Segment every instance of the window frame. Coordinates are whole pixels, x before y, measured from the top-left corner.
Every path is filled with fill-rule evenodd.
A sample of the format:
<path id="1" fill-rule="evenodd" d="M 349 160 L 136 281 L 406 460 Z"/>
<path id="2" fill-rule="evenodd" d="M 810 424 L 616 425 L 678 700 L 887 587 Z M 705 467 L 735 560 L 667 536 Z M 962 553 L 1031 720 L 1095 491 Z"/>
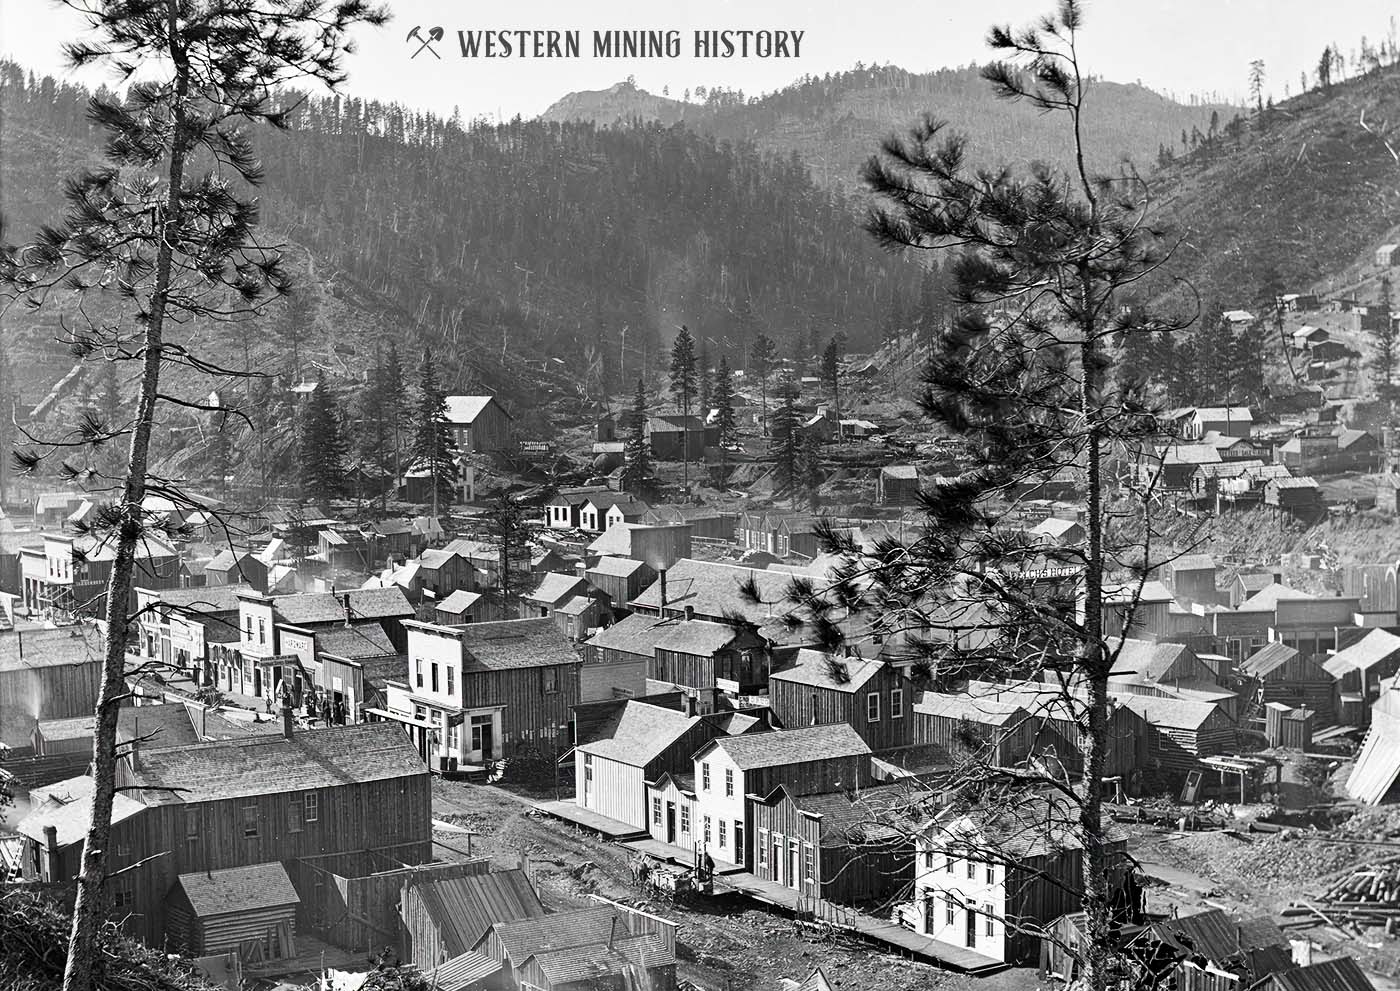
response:
<path id="1" fill-rule="evenodd" d="M 866 719 L 867 723 L 877 723 L 881 721 L 881 697 L 879 691 L 867 693 L 866 708 Z"/>
<path id="2" fill-rule="evenodd" d="M 303 796 L 303 818 L 304 822 L 315 822 L 319 821 L 319 793 L 314 791 L 308 791 Z"/>
<path id="3" fill-rule="evenodd" d="M 652 801 L 652 814 L 653 824 L 659 826 L 663 824 L 663 804 L 660 796 L 653 796 Z"/>
<path id="4" fill-rule="evenodd" d="M 260 835 L 257 804 L 241 806 L 240 818 L 241 828 L 243 838 L 256 838 Z"/>
<path id="5" fill-rule="evenodd" d="M 734 776 L 733 769 L 727 767 L 725 770 L 725 797 L 733 797 L 734 793 Z"/>
<path id="6" fill-rule="evenodd" d="M 889 718 L 892 720 L 903 718 L 903 688 L 890 689 L 890 699 L 889 703 L 890 713 Z"/>

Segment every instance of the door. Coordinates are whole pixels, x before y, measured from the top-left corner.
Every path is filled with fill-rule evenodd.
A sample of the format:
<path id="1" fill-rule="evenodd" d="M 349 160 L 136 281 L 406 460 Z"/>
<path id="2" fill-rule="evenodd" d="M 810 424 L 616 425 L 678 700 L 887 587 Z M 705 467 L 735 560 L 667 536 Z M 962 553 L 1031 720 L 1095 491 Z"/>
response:
<path id="1" fill-rule="evenodd" d="M 930 935 L 934 933 L 935 927 L 936 897 L 932 894 L 926 894 L 924 898 L 924 933 Z"/>
<path id="2" fill-rule="evenodd" d="M 801 873 L 800 846 L 798 841 L 794 839 L 788 841 L 788 886 L 799 891 L 801 887 Z"/>
<path id="3" fill-rule="evenodd" d="M 966 916 L 966 946 L 971 948 L 976 946 L 976 922 L 977 918 L 976 903 L 969 902 L 967 907 Z"/>
<path id="4" fill-rule="evenodd" d="M 671 844 L 675 844 L 677 839 L 676 832 L 676 804 L 673 802 L 667 802 L 666 807 L 666 832 L 667 842 Z"/>
<path id="5" fill-rule="evenodd" d="M 772 860 L 773 880 L 779 884 L 783 884 L 785 851 L 784 841 L 782 835 L 774 834 L 773 841 Z"/>
<path id="6" fill-rule="evenodd" d="M 484 716 L 476 715 L 471 717 L 471 748 L 474 754 L 479 754 L 479 761 L 486 762 L 492 760 L 494 756 L 494 747 L 492 717 L 488 715 Z"/>
<path id="7" fill-rule="evenodd" d="M 744 824 L 742 820 L 735 820 L 734 825 L 734 840 L 735 862 L 741 865 L 746 865 L 745 847 Z"/>

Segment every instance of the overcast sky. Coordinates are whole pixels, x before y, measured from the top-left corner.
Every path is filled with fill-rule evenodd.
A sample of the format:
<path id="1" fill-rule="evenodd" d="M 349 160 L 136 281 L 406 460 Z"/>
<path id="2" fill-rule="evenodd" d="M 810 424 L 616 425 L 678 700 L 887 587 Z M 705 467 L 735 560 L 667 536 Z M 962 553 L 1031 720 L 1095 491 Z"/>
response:
<path id="1" fill-rule="evenodd" d="M 1053 7 L 1053 0 L 886 0 L 878 4 L 844 0 L 716 0 L 662 4 L 652 0 L 530 0 L 490 3 L 455 0 L 391 0 L 392 22 L 380 32 L 361 32 L 359 50 L 349 63 L 351 94 L 432 109 L 446 115 L 459 106 L 464 117 L 535 116 L 561 95 L 574 90 L 603 88 L 633 74 L 641 87 L 657 92 L 668 84 L 673 96 L 698 85 L 741 88 L 748 96 L 780 88 L 806 73 L 819 74 L 851 67 L 855 62 L 895 64 L 917 72 L 987 60 L 984 33 L 992 21 L 1022 24 Z M 1184 100 L 1187 94 L 1215 92 L 1232 101 L 1243 102 L 1250 60 L 1265 61 L 1268 91 L 1281 100 L 1285 85 L 1296 94 L 1301 71 L 1312 75 L 1324 44 L 1336 41 L 1345 53 L 1355 49 L 1363 35 L 1375 41 L 1392 29 L 1389 4 L 1365 0 L 1090 0 L 1082 48 L 1089 71 L 1114 81 L 1140 82 Z M 79 32 L 80 18 L 49 0 L 0 0 L 0 53 L 30 67 L 57 75 L 62 69 L 59 45 Z M 461 58 L 455 40 L 458 29 L 577 29 L 583 32 L 583 59 L 470 60 Z M 694 30 L 745 29 L 804 31 L 799 59 L 696 60 L 690 53 Z M 685 57 L 659 60 L 604 60 L 590 57 L 591 32 L 613 29 L 681 30 Z M 441 59 L 408 57 L 414 46 L 405 37 L 414 26 L 445 28 Z"/>

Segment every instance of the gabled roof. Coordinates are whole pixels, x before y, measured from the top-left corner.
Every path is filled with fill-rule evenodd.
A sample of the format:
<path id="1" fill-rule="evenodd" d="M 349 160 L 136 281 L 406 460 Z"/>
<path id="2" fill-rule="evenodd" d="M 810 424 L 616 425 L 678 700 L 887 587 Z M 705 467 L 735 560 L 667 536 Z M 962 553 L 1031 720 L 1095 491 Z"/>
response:
<path id="1" fill-rule="evenodd" d="M 463 666 L 464 672 L 529 668 L 578 663 L 580 658 L 567 638 L 550 618 L 533 618 L 470 624 L 456 627 L 468 661 Z"/>
<path id="2" fill-rule="evenodd" d="M 577 751 L 636 767 L 643 767 L 660 756 L 701 722 L 701 717 L 636 700 L 628 700 L 617 712 L 597 737 L 576 747 Z"/>
<path id="3" fill-rule="evenodd" d="M 1177 557 L 1162 567 L 1174 573 L 1199 570 L 1206 571 L 1216 571 L 1216 564 L 1211 554 L 1190 554 Z"/>
<path id="4" fill-rule="evenodd" d="M 1221 407 L 1198 407 L 1195 412 L 1196 418 L 1203 421 L 1226 421 L 1242 423 L 1253 423 L 1253 417 L 1250 408 L 1246 406 L 1234 407 L 1225 406 Z"/>
<path id="5" fill-rule="evenodd" d="M 516 868 L 460 877 L 411 882 L 405 894 L 419 899 L 438 930 L 444 952 L 455 956 L 474 948 L 494 924 L 511 922 L 546 915 L 545 910 L 526 872 Z"/>
<path id="6" fill-rule="evenodd" d="M 853 693 L 859 690 L 885 666 L 882 662 L 858 657 L 840 657 L 817 650 L 803 648 L 798 651 L 793 666 L 770 674 L 770 680 Z"/>
<path id="7" fill-rule="evenodd" d="M 1288 937 L 1269 919 L 1263 916 L 1237 921 L 1218 908 L 1163 921 L 1152 924 L 1151 931 L 1157 939 L 1188 956 L 1202 956 L 1217 966 L 1232 960 L 1242 951 L 1277 946 L 1289 946 Z"/>
<path id="8" fill-rule="evenodd" d="M 793 575 L 750 567 L 685 558 L 678 561 L 666 572 L 666 608 L 679 611 L 690 605 L 698 616 L 718 618 L 734 613 L 759 626 L 784 615 L 786 594 Z M 659 580 L 650 585 L 633 600 L 636 606 L 654 609 L 661 608 L 661 589 Z M 741 587 L 750 580 L 756 586 L 761 603 L 749 603 L 741 593 Z"/>
<path id="9" fill-rule="evenodd" d="M 1302 967 L 1282 971 L 1271 976 L 1271 982 L 1278 991 L 1374 991 L 1374 986 L 1354 958 L 1347 956 Z"/>
<path id="10" fill-rule="evenodd" d="M 591 505 L 601 513 L 605 513 L 614 506 L 621 506 L 624 513 L 635 513 L 639 516 L 645 513 L 650 507 L 630 493 L 624 492 L 615 492 L 610 490 L 605 492 L 598 492 L 589 494 L 583 505 Z"/>
<path id="11" fill-rule="evenodd" d="M 316 651 L 348 660 L 357 660 L 394 655 L 397 651 L 379 623 L 356 623 L 352 626 L 338 626 L 314 633 Z"/>
<path id="12" fill-rule="evenodd" d="M 182 616 L 238 612 L 239 607 L 238 593 L 253 591 L 247 584 L 207 585 L 199 588 L 161 590 L 153 593 L 162 605 Z"/>
<path id="13" fill-rule="evenodd" d="M 637 967 L 648 969 L 676 964 L 676 957 L 659 934 L 649 933 L 639 935 L 614 938 L 607 942 L 540 952 L 533 955 L 533 959 L 553 987 L 586 981 L 601 981 L 612 976 L 628 973 Z"/>
<path id="14" fill-rule="evenodd" d="M 130 771 L 131 784 L 144 790 L 142 799 L 153 806 L 246 797 L 425 775 L 429 773 L 420 756 L 401 728 L 391 723 L 364 723 L 298 731 L 289 740 L 280 733 L 252 736 L 175 748 L 141 749 L 138 767 Z"/>
<path id="15" fill-rule="evenodd" d="M 871 754 L 870 747 L 850 725 L 838 723 L 733 737 L 723 737 L 710 741 L 696 753 L 697 759 L 712 749 L 721 749 L 742 771 Z"/>
<path id="16" fill-rule="evenodd" d="M 1299 656 L 1299 652 L 1280 641 L 1275 641 L 1267 644 L 1244 660 L 1240 666 L 1241 673 L 1251 677 L 1260 678 L 1285 665 Z"/>
<path id="17" fill-rule="evenodd" d="M 624 557 L 606 556 L 601 558 L 594 566 L 588 569 L 587 573 L 611 577 L 628 578 L 645 566 L 643 562 Z"/>
<path id="18" fill-rule="evenodd" d="M 1121 641 L 1121 648 L 1116 641 L 1110 643 L 1110 647 L 1118 649 L 1118 653 L 1110 673 L 1114 675 L 1139 674 L 1153 680 L 1158 679 L 1175 665 L 1193 654 L 1186 645 L 1177 643 L 1157 642 L 1129 638 Z"/>
<path id="19" fill-rule="evenodd" d="M 419 556 L 417 562 L 421 567 L 436 570 L 441 568 L 454 558 L 462 556 L 457 551 L 445 549 L 429 549 L 422 552 Z"/>
<path id="20" fill-rule="evenodd" d="M 1218 449 L 1212 444 L 1180 444 L 1166 448 L 1161 453 L 1163 467 L 1218 463 L 1221 459 Z"/>
<path id="21" fill-rule="evenodd" d="M 881 477 L 888 479 L 918 481 L 918 472 L 916 467 L 912 465 L 895 465 L 893 466 L 887 466 L 881 469 Z"/>
<path id="22" fill-rule="evenodd" d="M 534 591 L 522 596 L 525 600 L 552 605 L 577 593 L 581 587 L 586 589 L 587 583 L 585 579 L 576 575 L 569 575 L 551 572 L 544 575 L 539 585 Z"/>
<path id="23" fill-rule="evenodd" d="M 1219 712 L 1217 705 L 1207 702 L 1140 695 L 1124 692 L 1111 692 L 1112 696 L 1120 706 L 1136 713 L 1148 723 L 1158 727 L 1197 730 Z"/>
<path id="24" fill-rule="evenodd" d="M 625 922 L 612 907 L 602 906 L 565 911 L 507 922 L 498 922 L 492 927 L 508 957 L 516 967 L 533 954 L 601 943 L 616 935 L 617 930 L 626 931 Z"/>
<path id="25" fill-rule="evenodd" d="M 190 902 L 196 917 L 205 918 L 239 914 L 269 908 L 300 904 L 300 900 L 283 865 L 277 861 L 205 872 L 198 872 L 179 875 L 177 881 Z"/>
<path id="26" fill-rule="evenodd" d="M 1335 653 L 1322 664 L 1322 668 L 1338 680 L 1350 671 L 1366 672 L 1377 665 L 1394 658 L 1400 651 L 1400 638 L 1382 629 L 1372 629 L 1356 643 Z"/>
<path id="27" fill-rule="evenodd" d="M 994 698 L 944 694 L 926 691 L 913 707 L 915 713 L 941 718 L 959 719 L 978 724 L 997 726 L 1018 723 L 1028 718 L 1028 714 L 1022 706 L 1012 701 L 1002 701 Z"/>
<path id="28" fill-rule="evenodd" d="M 46 843 L 45 826 L 55 826 L 57 846 L 61 849 L 84 841 L 92 818 L 92 791 L 88 792 L 68 802 L 60 803 L 49 800 L 37 806 L 14 827 L 18 832 L 41 844 Z M 113 798 L 112 815 L 113 824 L 125 821 L 145 811 L 148 806 L 119 791 Z"/>
<path id="29" fill-rule="evenodd" d="M 482 594 L 458 589 L 437 604 L 435 611 L 455 615 L 461 615 L 471 608 L 482 598 Z"/>
<path id="30" fill-rule="evenodd" d="M 296 626 L 311 626 L 334 622 L 344 622 L 347 617 L 347 608 L 341 596 L 349 596 L 348 613 L 353 620 L 396 618 L 410 618 L 416 613 L 399 587 L 394 586 L 381 589 L 361 589 L 339 593 L 315 593 L 275 596 L 271 600 L 275 614 L 284 622 Z"/>
<path id="31" fill-rule="evenodd" d="M 594 604 L 596 600 L 586 595 L 575 595 L 556 608 L 556 613 L 567 616 L 580 616 L 589 610 Z"/>
<path id="32" fill-rule="evenodd" d="M 446 418 L 452 425 L 471 425 L 487 407 L 495 401 L 495 396 L 446 396 L 447 409 Z M 511 417 L 497 401 L 496 408 L 509 419 Z"/>
<path id="33" fill-rule="evenodd" d="M 823 844 L 833 846 L 895 838 L 901 835 L 899 827 L 907 813 L 911 797 L 909 788 L 903 782 L 866 788 L 808 795 L 792 795 L 786 785 L 779 785 L 760 801 L 770 805 L 787 798 L 802 812 L 819 818 L 820 834 Z"/>
<path id="34" fill-rule="evenodd" d="M 1250 597 L 1238 608 L 1237 612 L 1275 611 L 1280 601 L 1297 601 L 1317 598 L 1312 595 L 1279 583 L 1271 583 Z"/>
<path id="35" fill-rule="evenodd" d="M 54 630 L 28 630 L 21 632 L 0 632 L 0 671 L 6 671 L 78 664 L 101 663 L 103 652 L 102 638 L 93 626 L 84 625 Z"/>
<path id="36" fill-rule="evenodd" d="M 432 968 L 429 975 L 430 986 L 436 991 L 463 991 L 469 987 L 480 986 L 486 979 L 503 970 L 503 964 L 483 954 L 472 951 L 468 951 Z"/>
<path id="37" fill-rule="evenodd" d="M 702 620 L 677 620 L 673 619 L 653 627 L 654 645 L 655 649 L 708 657 L 724 649 L 740 635 L 740 630 L 726 624 Z"/>
<path id="38" fill-rule="evenodd" d="M 655 644 L 659 635 L 656 631 L 658 627 L 675 624 L 679 621 L 637 613 L 632 613 L 611 626 L 597 632 L 587 641 L 588 645 L 601 649 L 608 649 L 650 657 L 654 656 Z"/>

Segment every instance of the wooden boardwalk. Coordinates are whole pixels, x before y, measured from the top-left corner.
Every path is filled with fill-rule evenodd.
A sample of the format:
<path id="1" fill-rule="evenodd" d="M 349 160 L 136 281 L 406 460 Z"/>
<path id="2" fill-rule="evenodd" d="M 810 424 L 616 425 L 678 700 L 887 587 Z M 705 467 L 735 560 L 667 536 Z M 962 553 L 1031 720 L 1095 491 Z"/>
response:
<path id="1" fill-rule="evenodd" d="M 646 830 L 600 814 L 580 806 L 571 800 L 559 800 L 533 804 L 533 808 L 543 813 L 576 825 L 614 841 L 625 841 L 645 838 L 649 835 Z"/>
<path id="2" fill-rule="evenodd" d="M 759 901 L 802 916 L 815 918 L 857 935 L 888 950 L 903 953 L 918 959 L 971 975 L 979 976 L 1006 969 L 1006 963 L 964 947 L 936 940 L 887 920 L 880 919 L 846 907 L 811 897 L 772 881 L 744 872 L 715 878 L 716 889 L 725 887 Z"/>

